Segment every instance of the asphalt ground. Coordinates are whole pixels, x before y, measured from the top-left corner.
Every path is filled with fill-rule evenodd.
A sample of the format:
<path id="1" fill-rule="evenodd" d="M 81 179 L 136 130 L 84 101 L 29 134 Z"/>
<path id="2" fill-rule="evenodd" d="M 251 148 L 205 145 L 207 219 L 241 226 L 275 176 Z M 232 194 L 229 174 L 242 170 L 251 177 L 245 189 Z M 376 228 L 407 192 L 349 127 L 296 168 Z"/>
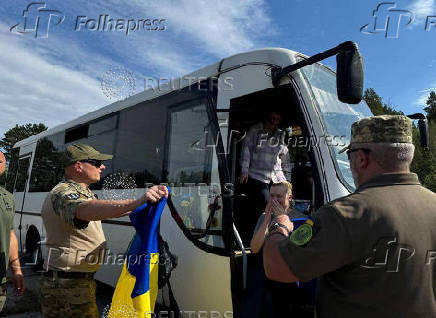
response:
<path id="1" fill-rule="evenodd" d="M 42 318 L 42 314 L 40 313 L 39 292 L 39 278 L 42 274 L 34 271 L 32 268 L 23 268 L 23 273 L 25 277 L 26 290 L 23 296 L 17 296 L 13 295 L 13 285 L 10 277 L 8 277 L 7 290 L 7 301 L 3 310 L 0 314 L 0 317 L 17 318 Z M 100 316 L 104 313 L 111 301 L 113 291 L 113 287 L 97 282 L 97 304 Z"/>

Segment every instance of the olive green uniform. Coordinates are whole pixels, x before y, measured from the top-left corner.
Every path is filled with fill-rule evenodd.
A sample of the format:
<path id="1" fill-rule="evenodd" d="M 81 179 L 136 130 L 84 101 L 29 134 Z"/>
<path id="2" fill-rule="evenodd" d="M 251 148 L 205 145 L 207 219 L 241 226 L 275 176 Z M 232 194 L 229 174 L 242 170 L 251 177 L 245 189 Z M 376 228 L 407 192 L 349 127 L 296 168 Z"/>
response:
<path id="1" fill-rule="evenodd" d="M 314 218 L 313 236 L 307 243 L 290 240 L 284 241 L 280 246 L 281 255 L 295 275 L 304 282 L 320 276 L 318 284 L 317 318 L 330 317 L 377 318 L 396 317 L 436 317 L 436 284 L 435 259 L 428 256 L 436 254 L 436 194 L 421 186 L 416 175 L 412 173 L 379 174 L 360 186 L 353 194 L 333 201 L 316 212 Z"/>
<path id="2" fill-rule="evenodd" d="M 50 272 L 41 278 L 41 306 L 44 317 L 98 317 L 95 295 L 95 282 L 92 276 L 98 270 L 104 257 L 105 245 L 105 238 L 100 221 L 87 221 L 79 220 L 75 217 L 78 206 L 85 201 L 97 199 L 94 193 L 72 180 L 62 181 L 55 186 L 45 199 L 42 210 L 42 217 L 46 231 L 47 243 L 47 253 L 44 266 Z"/>
<path id="3" fill-rule="evenodd" d="M 5 286 L 6 280 L 6 273 L 8 268 L 9 260 L 10 236 L 11 231 L 13 228 L 13 221 L 15 210 L 15 203 L 12 194 L 7 191 L 2 187 L 0 187 L 0 313 L 3 308 L 6 301 L 6 290 Z"/>

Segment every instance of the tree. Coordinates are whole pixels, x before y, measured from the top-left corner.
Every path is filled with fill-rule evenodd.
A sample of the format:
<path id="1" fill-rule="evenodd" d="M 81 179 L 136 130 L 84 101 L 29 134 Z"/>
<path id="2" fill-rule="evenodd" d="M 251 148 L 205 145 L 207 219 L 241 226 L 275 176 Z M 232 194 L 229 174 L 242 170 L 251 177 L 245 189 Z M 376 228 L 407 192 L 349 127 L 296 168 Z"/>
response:
<path id="1" fill-rule="evenodd" d="M 424 111 L 428 112 L 427 113 L 427 118 L 432 121 L 436 122 L 436 95 L 435 91 L 431 91 L 430 94 L 426 103 L 428 107 L 424 107 Z"/>
<path id="2" fill-rule="evenodd" d="M 377 94 L 373 88 L 370 88 L 365 90 L 363 98 L 365 100 L 369 107 L 371 111 L 374 115 L 382 115 L 383 113 L 383 107 L 382 98 Z"/>
<path id="3" fill-rule="evenodd" d="M 40 123 L 39 124 L 35 124 L 17 125 L 6 132 L 3 137 L 0 141 L 0 147 L 5 149 L 5 156 L 8 162 L 10 159 L 10 153 L 15 143 L 16 143 L 33 135 L 36 135 L 48 129 L 44 124 Z"/>
<path id="4" fill-rule="evenodd" d="M 430 140 L 429 151 L 424 151 L 421 146 L 418 129 L 414 126 L 413 129 L 413 142 L 415 146 L 415 153 L 413 161 L 411 165 L 411 171 L 416 173 L 423 185 L 434 192 L 436 192 L 436 93 L 432 91 L 427 102 L 428 107 L 423 109 L 428 113 L 428 118 L 434 120 L 429 122 L 429 132 Z M 374 115 L 388 115 L 403 114 L 402 112 L 398 111 L 392 106 L 383 102 L 381 97 L 376 93 L 374 89 L 370 88 L 365 90 L 363 97 Z"/>
<path id="5" fill-rule="evenodd" d="M 395 115 L 404 114 L 400 111 L 396 111 L 393 106 L 389 105 L 390 104 L 383 103 L 382 98 L 377 94 L 373 88 L 370 88 L 365 90 L 363 98 L 365 100 L 373 114 L 377 116 L 378 115 Z"/>

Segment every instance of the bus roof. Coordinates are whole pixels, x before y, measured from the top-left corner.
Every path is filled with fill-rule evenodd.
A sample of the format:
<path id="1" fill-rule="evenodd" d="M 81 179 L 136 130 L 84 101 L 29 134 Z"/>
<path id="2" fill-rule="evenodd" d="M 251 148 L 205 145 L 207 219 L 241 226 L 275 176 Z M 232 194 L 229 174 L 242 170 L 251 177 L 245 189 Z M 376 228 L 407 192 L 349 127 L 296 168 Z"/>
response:
<path id="1" fill-rule="evenodd" d="M 296 62 L 294 57 L 297 52 L 288 49 L 280 48 L 265 48 L 237 54 L 224 59 L 216 63 L 204 67 L 189 74 L 175 80 L 176 84 L 183 82 L 187 86 L 188 81 L 181 81 L 182 78 L 208 78 L 213 77 L 228 70 L 243 66 L 248 63 L 262 63 L 275 65 L 283 67 Z M 131 96 L 124 100 L 117 101 L 94 111 L 85 114 L 71 121 L 56 126 L 38 134 L 27 138 L 14 144 L 14 148 L 24 146 L 35 142 L 41 138 L 52 135 L 65 130 L 88 122 L 108 114 L 113 113 L 145 101 L 170 93 L 175 90 L 178 90 L 184 86 L 161 91 L 151 88 Z"/>

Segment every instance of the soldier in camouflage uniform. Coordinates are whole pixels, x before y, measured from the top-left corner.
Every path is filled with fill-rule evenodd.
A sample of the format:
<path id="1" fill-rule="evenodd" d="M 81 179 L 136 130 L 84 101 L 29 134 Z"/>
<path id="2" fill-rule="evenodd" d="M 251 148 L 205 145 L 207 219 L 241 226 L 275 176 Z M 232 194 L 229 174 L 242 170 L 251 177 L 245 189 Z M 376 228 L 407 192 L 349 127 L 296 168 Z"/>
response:
<path id="1" fill-rule="evenodd" d="M 276 222 L 289 228 L 291 233 L 277 225 L 266 241 L 264 251 L 264 266 L 269 279 L 288 282 L 305 281 L 318 277 L 317 318 L 368 317 L 378 318 L 395 317 L 436 317 L 436 278 L 434 254 L 436 250 L 436 194 L 420 185 L 416 174 L 410 172 L 410 164 L 413 158 L 414 148 L 412 141 L 412 122 L 406 116 L 390 116 L 376 116 L 360 120 L 352 125 L 350 145 L 341 151 L 346 151 L 357 190 L 353 194 L 337 199 L 322 207 L 314 215 L 314 222 L 302 225 L 293 232 L 293 225 L 285 215 L 277 217 Z"/>
<path id="2" fill-rule="evenodd" d="M 0 313 L 2 310 L 6 301 L 6 273 L 9 265 L 13 274 L 12 278 L 14 286 L 15 295 L 22 295 L 25 289 L 23 274 L 22 275 L 18 254 L 18 242 L 13 227 L 13 220 L 15 212 L 15 204 L 13 195 L 0 186 Z M 0 150 L 0 176 L 5 172 L 6 162 L 5 158 L 2 152 Z"/>
<path id="3" fill-rule="evenodd" d="M 41 278 L 41 307 L 44 317 L 76 317 L 91 318 L 98 317 L 95 294 L 96 286 L 93 276 L 101 265 L 104 257 L 106 242 L 100 220 L 119 217 L 126 215 L 147 201 L 153 203 L 157 202 L 161 197 L 169 195 L 165 186 L 152 186 L 143 196 L 135 200 L 98 200 L 95 194 L 89 189 L 89 185 L 99 181 L 101 173 L 105 168 L 102 162 L 106 160 L 112 159 L 113 155 L 103 154 L 88 145 L 78 144 L 68 146 L 64 156 L 65 174 L 65 180 L 56 185 L 47 196 L 44 202 L 41 213 L 46 231 L 46 254 L 44 266 L 46 270 Z"/>

